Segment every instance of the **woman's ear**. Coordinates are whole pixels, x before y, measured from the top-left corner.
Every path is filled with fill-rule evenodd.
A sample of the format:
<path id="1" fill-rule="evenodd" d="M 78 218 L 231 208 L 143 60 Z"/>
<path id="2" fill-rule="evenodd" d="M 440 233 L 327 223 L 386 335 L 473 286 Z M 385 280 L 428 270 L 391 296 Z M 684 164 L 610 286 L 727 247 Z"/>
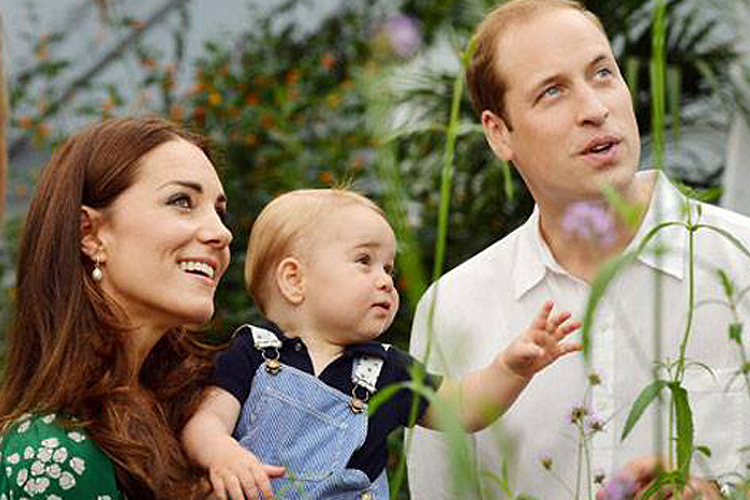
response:
<path id="1" fill-rule="evenodd" d="M 102 219 L 102 215 L 100 211 L 86 206 L 82 206 L 80 213 L 81 251 L 93 261 L 98 256 L 100 262 L 104 262 L 104 254 L 101 241 L 99 237 L 99 231 Z"/>
<path id="2" fill-rule="evenodd" d="M 289 303 L 293 305 L 299 305 L 304 302 L 303 267 L 301 263 L 294 257 L 287 257 L 278 264 L 276 270 L 276 282 L 283 298 Z"/>

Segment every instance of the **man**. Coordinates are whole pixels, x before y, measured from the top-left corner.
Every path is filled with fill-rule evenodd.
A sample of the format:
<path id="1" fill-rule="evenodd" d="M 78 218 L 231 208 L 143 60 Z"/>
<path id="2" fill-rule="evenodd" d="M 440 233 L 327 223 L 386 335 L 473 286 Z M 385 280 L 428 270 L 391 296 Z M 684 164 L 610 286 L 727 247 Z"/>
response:
<path id="1" fill-rule="evenodd" d="M 476 31 L 477 47 L 466 76 L 489 145 L 499 158 L 513 162 L 537 203 L 526 224 L 439 279 L 419 302 L 413 326 L 411 353 L 424 358 L 430 341 L 428 369 L 461 377 L 472 366 L 489 362 L 492 353 L 505 346 L 545 299 L 553 299 L 560 310 L 578 311 L 582 319 L 594 277 L 607 260 L 635 249 L 659 220 L 684 221 L 686 200 L 662 174 L 638 171 L 640 141 L 630 95 L 599 20 L 577 3 L 561 0 L 511 0 L 490 13 Z M 690 276 L 689 233 L 676 224 L 662 230 L 633 262 L 625 267 L 604 294 L 593 321 L 591 367 L 580 357 L 570 357 L 538 375 L 496 426 L 470 437 L 475 462 L 483 478 L 483 498 L 505 498 L 502 488 L 484 472 L 501 478 L 503 464 L 508 463 L 510 489 L 516 494 L 524 492 L 542 499 L 585 498 L 600 487 L 594 481 L 624 470 L 640 491 L 659 470 L 658 455 L 668 455 L 668 405 L 662 406 L 664 428 L 659 453 L 656 405 L 651 406 L 623 442 L 620 438 L 629 411 L 641 390 L 651 382 L 655 363 L 675 362 L 688 324 L 692 325 L 686 356 L 711 368 L 711 372 L 692 364 L 685 372 L 683 386 L 688 389 L 695 427 L 695 444 L 710 447 L 712 456 L 694 455 L 691 481 L 684 498 L 719 498 L 714 479 L 724 480 L 730 472 L 745 473 L 750 456 L 737 450 L 750 442 L 750 402 L 741 378 L 734 377 L 741 364 L 738 346 L 728 336 L 729 325 L 735 321 L 717 270 L 724 269 L 740 289 L 750 284 L 750 260 L 718 233 L 703 228 L 694 234 L 695 311 L 688 321 Z M 416 430 L 409 454 L 409 481 L 413 499 L 470 498 L 466 491 L 455 491 L 442 437 L 429 431 Z M 716 207 L 693 203 L 692 220 L 720 226 L 750 247 L 750 220 Z M 634 226 L 609 205 L 603 190 L 608 187 L 637 214 Z M 740 321 L 749 318 L 747 299 L 737 309 Z M 586 435 L 586 447 L 580 448 L 581 432 Z M 660 378 L 671 378 L 662 368 Z"/>

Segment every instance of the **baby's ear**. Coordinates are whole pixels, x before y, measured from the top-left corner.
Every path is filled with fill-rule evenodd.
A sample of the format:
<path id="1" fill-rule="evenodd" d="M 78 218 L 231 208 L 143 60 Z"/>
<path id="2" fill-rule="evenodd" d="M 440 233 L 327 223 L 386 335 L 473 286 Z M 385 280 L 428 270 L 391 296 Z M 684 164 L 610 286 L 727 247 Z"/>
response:
<path id="1" fill-rule="evenodd" d="M 282 295 L 286 301 L 294 305 L 300 305 L 304 300 L 303 271 L 301 263 L 293 257 L 287 257 L 278 264 L 276 271 L 276 279 L 277 285 Z"/>

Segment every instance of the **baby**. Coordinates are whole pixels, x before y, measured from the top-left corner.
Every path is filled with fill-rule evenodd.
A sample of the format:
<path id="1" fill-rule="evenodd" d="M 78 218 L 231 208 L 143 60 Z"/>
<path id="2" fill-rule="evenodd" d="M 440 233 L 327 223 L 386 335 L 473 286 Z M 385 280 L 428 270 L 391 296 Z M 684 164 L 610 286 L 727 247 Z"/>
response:
<path id="1" fill-rule="evenodd" d="M 269 323 L 263 327 L 240 326 L 230 348 L 220 356 L 216 370 L 216 384 L 195 416 L 188 423 L 182 436 L 186 451 L 208 471 L 215 495 L 220 499 L 271 498 L 350 499 L 389 499 L 385 470 L 388 433 L 400 426 L 407 425 L 415 398 L 418 425 L 439 429 L 437 410 L 424 397 L 403 387 L 368 416 L 366 401 L 385 386 L 411 380 L 416 362 L 408 354 L 375 341 L 392 323 L 400 302 L 393 280 L 396 238 L 381 209 L 367 198 L 345 189 L 294 190 L 275 199 L 263 209 L 251 232 L 245 269 L 246 286 Z M 528 328 L 488 365 L 455 382 L 428 374 L 423 382 L 439 396 L 459 406 L 461 422 L 468 431 L 476 431 L 490 424 L 511 405 L 535 373 L 565 354 L 581 349 L 580 343 L 561 341 L 581 326 L 566 313 L 552 315 L 552 302 L 547 302 Z"/>

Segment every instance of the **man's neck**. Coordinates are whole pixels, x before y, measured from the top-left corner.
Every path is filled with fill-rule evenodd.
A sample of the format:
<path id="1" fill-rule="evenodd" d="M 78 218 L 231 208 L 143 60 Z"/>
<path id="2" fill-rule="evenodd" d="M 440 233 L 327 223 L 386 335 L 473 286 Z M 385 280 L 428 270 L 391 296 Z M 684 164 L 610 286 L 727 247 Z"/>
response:
<path id="1" fill-rule="evenodd" d="M 540 232 L 557 263 L 570 274 L 588 283 L 592 282 L 604 264 L 622 253 L 634 238 L 645 214 L 651 198 L 656 178 L 636 178 L 629 193 L 619 193 L 625 204 L 634 209 L 638 217 L 633 221 L 627 221 L 623 214 L 619 212 L 603 199 L 585 201 L 591 206 L 591 210 L 601 210 L 600 216 L 609 218 L 612 224 L 607 229 L 607 234 L 583 236 L 583 231 L 571 230 L 571 223 L 565 224 L 566 214 L 574 204 L 570 203 L 560 206 L 547 206 L 539 205 L 540 215 Z M 585 224 L 586 220 L 578 222 Z"/>

